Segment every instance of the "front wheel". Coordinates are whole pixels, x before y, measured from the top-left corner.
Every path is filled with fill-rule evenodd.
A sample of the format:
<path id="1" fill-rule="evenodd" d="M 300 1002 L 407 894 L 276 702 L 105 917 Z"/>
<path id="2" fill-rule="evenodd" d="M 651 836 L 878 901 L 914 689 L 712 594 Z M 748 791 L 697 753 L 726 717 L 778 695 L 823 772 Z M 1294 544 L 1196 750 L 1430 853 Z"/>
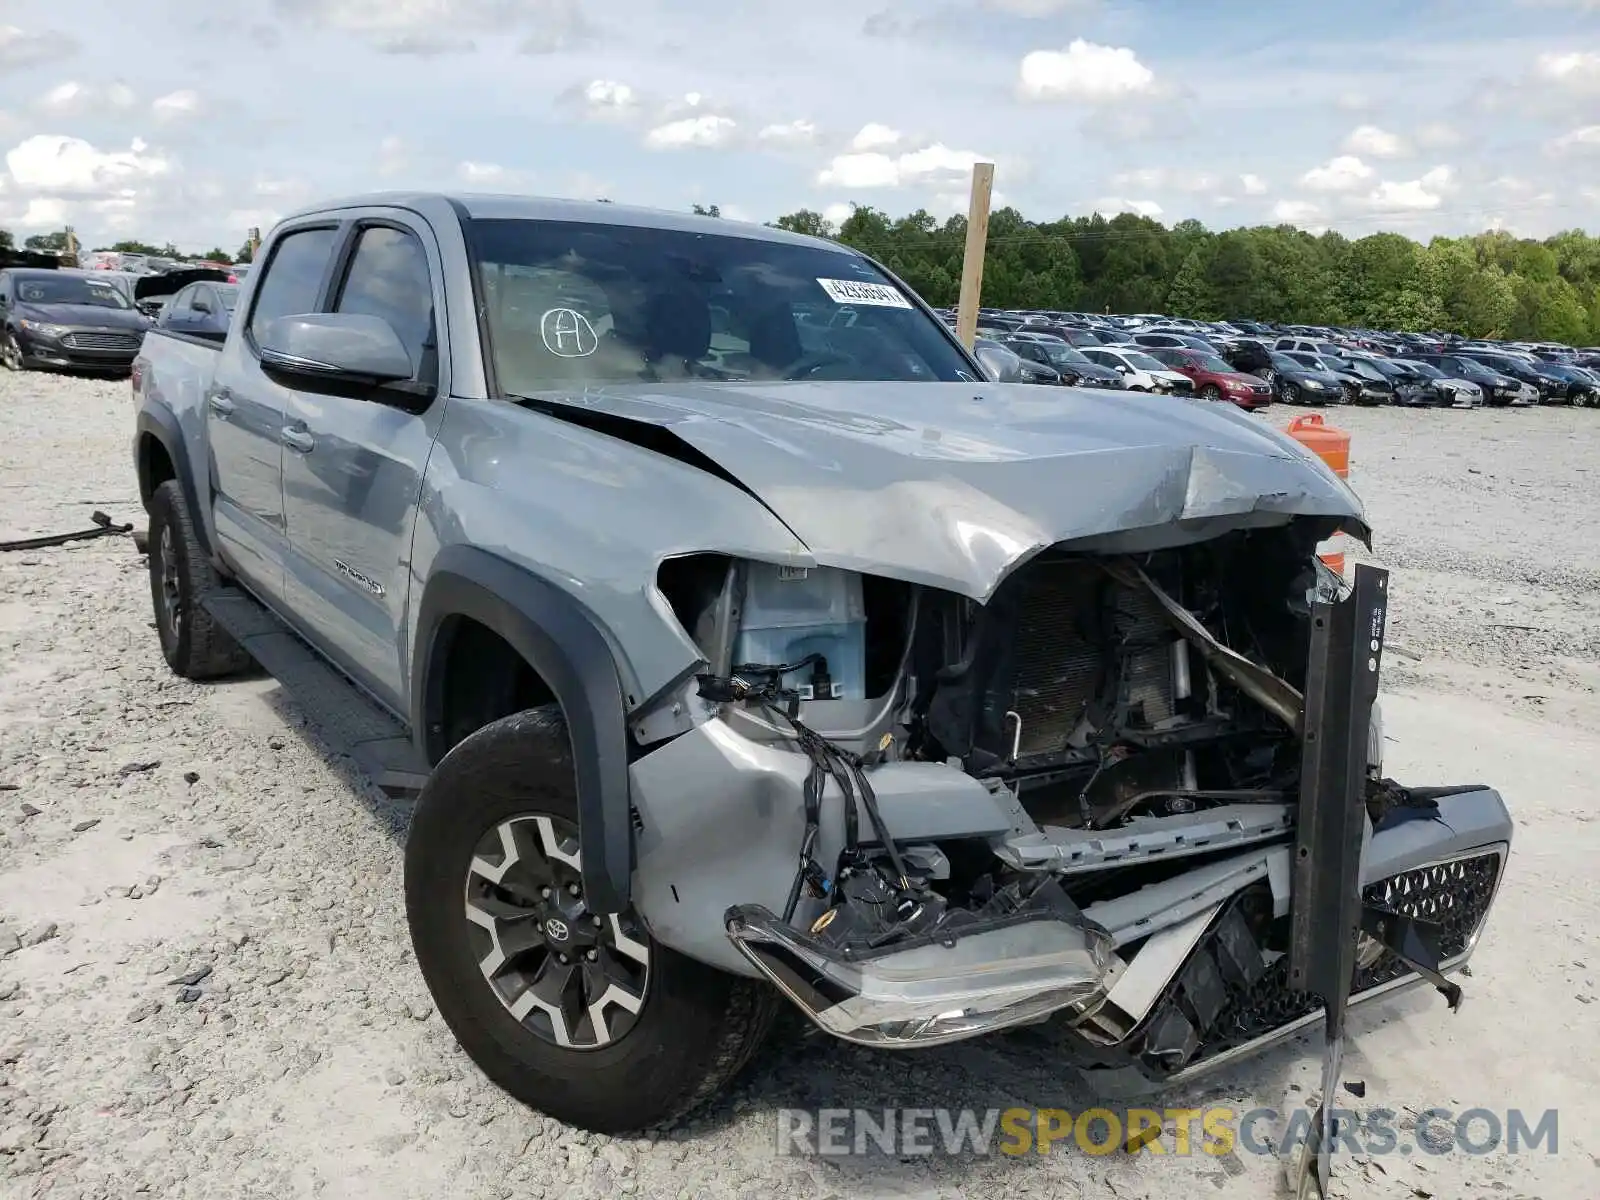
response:
<path id="1" fill-rule="evenodd" d="M 0 366 L 11 371 L 19 371 L 23 369 L 23 357 L 20 345 L 17 341 L 14 332 L 8 329 L 0 333 Z"/>
<path id="2" fill-rule="evenodd" d="M 1220 390 L 1215 384 L 1208 384 L 1201 390 L 1200 394 L 1201 398 L 1210 401 L 1218 401 L 1222 399 L 1222 395 Z"/>
<path id="3" fill-rule="evenodd" d="M 502 718 L 465 738 L 435 768 L 416 805 L 405 851 L 405 902 L 417 962 L 440 1013 L 467 1054 L 490 1079 L 521 1102 L 569 1124 L 605 1134 L 636 1132 L 669 1124 L 714 1096 L 742 1068 L 764 1038 L 778 1003 L 770 986 L 715 970 L 655 943 L 637 915 L 591 913 L 583 893 L 573 766 L 565 722 L 557 705 Z"/>

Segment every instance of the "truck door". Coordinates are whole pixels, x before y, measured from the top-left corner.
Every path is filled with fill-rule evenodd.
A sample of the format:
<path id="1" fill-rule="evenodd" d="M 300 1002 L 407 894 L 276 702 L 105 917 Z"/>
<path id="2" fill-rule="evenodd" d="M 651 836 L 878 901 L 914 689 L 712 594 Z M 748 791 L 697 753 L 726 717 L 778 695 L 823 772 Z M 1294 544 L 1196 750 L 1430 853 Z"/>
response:
<path id="1" fill-rule="evenodd" d="M 414 395 L 377 389 L 364 393 L 286 392 L 283 492 L 287 531 L 286 590 L 291 607 L 321 649 L 369 691 L 399 711 L 405 711 L 406 611 L 410 578 L 410 543 L 427 459 L 445 406 L 447 354 L 440 347 L 443 307 L 441 259 L 430 227 L 413 215 L 356 215 L 345 231 L 326 310 L 381 317 L 393 327 L 412 358 L 414 384 L 431 386 L 434 398 L 419 405 Z"/>
<path id="2" fill-rule="evenodd" d="M 256 338 L 274 318 L 316 310 L 326 285 L 338 231 L 337 223 L 324 221 L 321 225 L 295 229 L 274 239 L 241 336 L 220 353 L 206 402 L 205 418 L 211 458 L 215 524 L 220 547 L 234 570 L 274 605 L 281 600 L 285 543 L 282 495 L 282 438 L 285 389 L 263 374 L 255 350 Z"/>

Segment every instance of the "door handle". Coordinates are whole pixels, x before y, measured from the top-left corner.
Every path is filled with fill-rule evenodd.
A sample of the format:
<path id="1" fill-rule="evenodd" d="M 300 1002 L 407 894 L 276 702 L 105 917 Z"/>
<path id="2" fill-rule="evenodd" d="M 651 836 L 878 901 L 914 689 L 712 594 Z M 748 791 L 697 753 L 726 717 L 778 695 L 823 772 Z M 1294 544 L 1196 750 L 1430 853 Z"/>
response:
<path id="1" fill-rule="evenodd" d="M 225 419 L 235 412 L 235 403 L 230 393 L 225 390 L 219 390 L 210 394 L 208 401 L 211 411 L 220 418 Z"/>
<path id="2" fill-rule="evenodd" d="M 280 440 L 286 446 L 301 453 L 308 453 L 313 450 L 315 443 L 314 439 L 306 430 L 292 426 L 286 426 L 280 430 Z"/>

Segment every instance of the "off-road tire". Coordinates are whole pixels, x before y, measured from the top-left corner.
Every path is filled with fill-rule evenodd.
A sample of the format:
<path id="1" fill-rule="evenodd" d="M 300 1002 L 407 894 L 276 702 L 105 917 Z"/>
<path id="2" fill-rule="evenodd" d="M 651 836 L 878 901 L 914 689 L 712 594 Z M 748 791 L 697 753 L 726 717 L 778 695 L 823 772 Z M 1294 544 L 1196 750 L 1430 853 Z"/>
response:
<path id="1" fill-rule="evenodd" d="M 175 673 L 191 680 L 213 679 L 237 673 L 250 666 L 251 658 L 202 606 L 199 599 L 218 584 L 216 573 L 197 538 L 192 515 L 179 482 L 169 479 L 155 490 L 150 505 L 148 566 L 155 622 L 164 658 Z"/>
<path id="2" fill-rule="evenodd" d="M 517 1100 L 564 1122 L 610 1136 L 667 1127 L 720 1092 L 760 1047 L 780 1002 L 770 986 L 716 970 L 651 941 L 648 984 L 634 1025 L 618 1039 L 599 1048 L 568 1049 L 539 1036 L 514 1018 L 486 981 L 467 937 L 464 890 L 474 850 L 486 832 L 513 818 L 542 815 L 577 824 L 576 794 L 570 746 L 560 706 L 548 705 L 500 719 L 464 738 L 435 768 L 416 803 L 405 851 L 406 909 L 417 963 L 442 1017 L 468 1055 L 491 1080 Z"/>

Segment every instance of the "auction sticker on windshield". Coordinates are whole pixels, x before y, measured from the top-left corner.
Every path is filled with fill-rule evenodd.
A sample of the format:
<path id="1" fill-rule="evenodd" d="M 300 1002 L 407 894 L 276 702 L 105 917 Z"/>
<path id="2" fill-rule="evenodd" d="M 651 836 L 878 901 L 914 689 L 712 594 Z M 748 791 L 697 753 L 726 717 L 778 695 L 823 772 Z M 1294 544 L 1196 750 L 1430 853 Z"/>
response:
<path id="1" fill-rule="evenodd" d="M 893 287 L 886 285 L 859 281 L 819 278 L 818 282 L 831 299 L 840 304 L 874 305 L 909 309 L 913 307 L 909 301 Z"/>

